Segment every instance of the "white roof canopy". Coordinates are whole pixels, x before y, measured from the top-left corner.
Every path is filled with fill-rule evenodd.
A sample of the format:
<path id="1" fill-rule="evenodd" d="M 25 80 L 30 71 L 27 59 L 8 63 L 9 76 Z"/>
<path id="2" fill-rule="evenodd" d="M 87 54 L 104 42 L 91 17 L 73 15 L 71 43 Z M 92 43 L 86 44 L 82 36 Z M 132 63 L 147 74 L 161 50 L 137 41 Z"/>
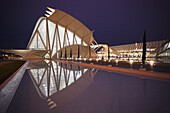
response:
<path id="1" fill-rule="evenodd" d="M 68 14 L 60 10 L 51 8 L 48 7 L 48 9 L 51 11 L 46 11 L 49 15 L 46 14 L 46 15 L 48 19 L 49 20 L 54 23 L 57 24 L 58 24 L 68 29 L 73 32 L 77 35 L 85 42 L 89 45 L 94 41 L 93 35 L 92 37 L 93 32 L 89 30 L 86 26 L 75 18 Z"/>

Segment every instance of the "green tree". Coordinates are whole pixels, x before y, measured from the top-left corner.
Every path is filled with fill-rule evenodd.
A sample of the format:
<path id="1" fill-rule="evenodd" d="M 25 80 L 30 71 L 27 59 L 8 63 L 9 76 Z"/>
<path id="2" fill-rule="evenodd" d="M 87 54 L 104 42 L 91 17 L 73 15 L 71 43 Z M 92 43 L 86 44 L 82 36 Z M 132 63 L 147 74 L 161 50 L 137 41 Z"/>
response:
<path id="1" fill-rule="evenodd" d="M 146 60 L 146 30 L 144 31 L 143 42 L 143 46 L 142 59 L 142 64 L 145 64 Z"/>

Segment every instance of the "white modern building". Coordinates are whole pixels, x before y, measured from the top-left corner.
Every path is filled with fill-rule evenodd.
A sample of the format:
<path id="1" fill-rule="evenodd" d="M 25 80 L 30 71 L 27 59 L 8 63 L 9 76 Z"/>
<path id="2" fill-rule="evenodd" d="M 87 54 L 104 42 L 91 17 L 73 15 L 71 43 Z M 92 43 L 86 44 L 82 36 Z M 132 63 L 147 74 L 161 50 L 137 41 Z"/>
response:
<path id="1" fill-rule="evenodd" d="M 27 49 L 32 50 L 48 50 L 48 52 L 45 56 L 45 58 L 66 58 L 64 57 L 71 58 L 69 57 L 76 58 L 97 58 L 101 56 L 101 55 L 98 56 L 96 50 L 102 46 L 98 44 L 95 40 L 93 36 L 93 31 L 89 30 L 86 26 L 75 18 L 68 14 L 60 10 L 47 7 L 49 8 L 46 12 L 46 17 L 40 17 L 35 27 L 30 40 L 28 44 Z"/>
<path id="2" fill-rule="evenodd" d="M 126 60 L 124 61 L 130 60 L 141 61 L 142 59 L 143 43 L 136 43 L 132 44 L 128 44 L 115 46 L 110 47 L 120 53 L 119 57 L 118 55 L 117 57 L 121 60 Z M 151 60 L 155 60 L 156 52 L 157 54 L 157 49 L 163 45 L 161 44 L 163 44 L 168 40 L 159 40 L 161 41 L 156 41 L 146 42 L 146 60 L 150 61 Z"/>
<path id="3" fill-rule="evenodd" d="M 40 17 L 35 27 L 30 40 L 28 44 L 27 49 L 36 50 L 48 50 L 48 54 L 45 55 L 45 58 L 53 58 L 66 57 L 64 56 L 70 57 L 70 52 L 72 55 L 72 57 L 77 57 L 78 53 L 79 50 L 80 52 L 80 56 L 85 57 L 89 57 L 89 47 L 92 42 L 95 41 L 93 36 L 93 32 L 91 31 L 83 24 L 75 18 L 64 12 L 60 10 L 51 8 L 48 7 L 47 14 L 44 14 L 48 17 Z M 95 52 L 92 49 L 91 52 L 91 56 L 96 56 Z"/>
<path id="4" fill-rule="evenodd" d="M 142 51 L 143 44 L 141 43 L 130 44 L 114 46 L 109 46 L 109 48 L 107 44 L 98 44 L 95 40 L 93 36 L 93 31 L 89 30 L 85 25 L 75 18 L 68 14 L 60 10 L 47 7 L 45 17 L 40 17 L 37 22 L 35 26 L 31 37 L 27 46 L 27 50 L 0 50 L 6 52 L 15 53 L 22 56 L 25 59 L 49 58 L 62 58 L 66 59 L 75 58 L 82 58 L 86 59 L 88 58 L 96 60 L 97 59 L 103 59 L 107 60 L 109 58 L 111 59 L 109 60 L 116 59 L 128 61 L 127 60 L 141 61 L 142 57 Z M 160 40 L 162 41 L 157 41 L 147 42 L 146 48 L 146 55 L 147 59 L 145 60 L 154 60 L 158 49 L 160 47 L 167 41 L 165 40 Z"/>

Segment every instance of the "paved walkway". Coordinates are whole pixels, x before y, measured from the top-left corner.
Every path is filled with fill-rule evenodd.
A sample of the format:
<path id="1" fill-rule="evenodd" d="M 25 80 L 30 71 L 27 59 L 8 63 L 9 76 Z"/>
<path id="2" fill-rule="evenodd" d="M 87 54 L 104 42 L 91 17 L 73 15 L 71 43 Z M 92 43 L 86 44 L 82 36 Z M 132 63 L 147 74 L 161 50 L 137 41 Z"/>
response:
<path id="1" fill-rule="evenodd" d="M 65 63 L 70 63 L 84 66 L 88 67 L 97 68 L 102 70 L 113 71 L 125 73 L 129 74 L 133 76 L 135 76 L 139 75 L 145 77 L 152 77 L 160 79 L 169 80 L 170 80 L 170 74 L 156 72 L 152 72 L 139 70 L 135 70 L 130 68 L 131 69 L 124 68 L 114 67 L 108 66 L 104 66 L 92 64 L 88 64 L 79 62 L 68 61 L 60 60 L 54 60 L 57 61 Z"/>

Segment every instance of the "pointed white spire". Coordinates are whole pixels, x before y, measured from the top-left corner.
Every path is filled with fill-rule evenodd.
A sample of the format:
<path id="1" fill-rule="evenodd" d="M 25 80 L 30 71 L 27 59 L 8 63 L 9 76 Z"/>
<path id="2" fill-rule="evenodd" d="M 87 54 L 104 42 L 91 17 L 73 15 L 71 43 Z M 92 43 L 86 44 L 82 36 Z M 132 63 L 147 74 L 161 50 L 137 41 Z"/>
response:
<path id="1" fill-rule="evenodd" d="M 54 12 L 51 12 L 47 10 L 46 9 L 46 13 L 50 15 L 54 14 L 52 13 Z"/>
<path id="2" fill-rule="evenodd" d="M 55 11 L 55 9 L 48 7 L 46 8 L 51 11 L 53 14 Z"/>
<path id="3" fill-rule="evenodd" d="M 45 14 L 46 17 L 49 17 L 51 15 Z"/>

